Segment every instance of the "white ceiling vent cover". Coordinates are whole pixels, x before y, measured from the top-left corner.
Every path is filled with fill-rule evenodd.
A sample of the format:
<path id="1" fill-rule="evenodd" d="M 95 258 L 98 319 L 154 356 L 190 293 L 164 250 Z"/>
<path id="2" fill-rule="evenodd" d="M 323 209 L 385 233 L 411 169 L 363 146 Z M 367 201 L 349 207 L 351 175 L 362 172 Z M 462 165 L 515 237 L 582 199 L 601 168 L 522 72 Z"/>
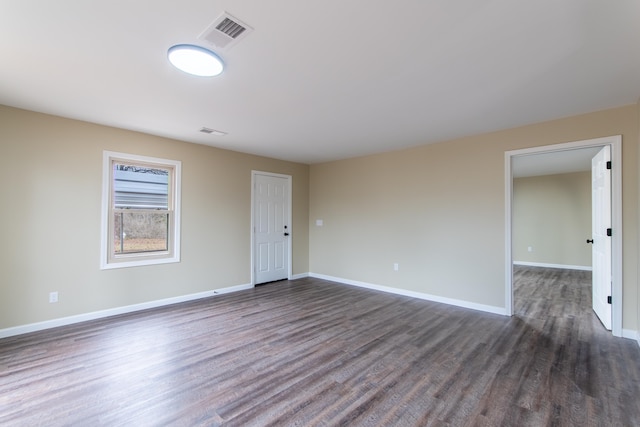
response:
<path id="1" fill-rule="evenodd" d="M 207 134 L 211 134 L 217 136 L 223 136 L 227 134 L 226 132 L 221 131 L 214 129 L 206 127 L 203 127 L 198 131 Z"/>
<path id="2" fill-rule="evenodd" d="M 249 26 L 226 12 L 221 15 L 200 34 L 199 39 L 204 40 L 208 42 L 219 49 L 227 49 L 229 48 L 248 35 L 253 29 Z"/>

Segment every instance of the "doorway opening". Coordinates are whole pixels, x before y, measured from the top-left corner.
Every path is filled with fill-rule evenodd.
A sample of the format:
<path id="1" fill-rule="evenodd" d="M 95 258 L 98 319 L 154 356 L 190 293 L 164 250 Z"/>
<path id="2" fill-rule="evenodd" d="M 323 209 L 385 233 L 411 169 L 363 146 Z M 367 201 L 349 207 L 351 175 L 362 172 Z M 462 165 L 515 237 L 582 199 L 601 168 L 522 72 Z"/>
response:
<path id="1" fill-rule="evenodd" d="M 611 328 L 613 336 L 622 336 L 622 195 L 621 186 L 622 182 L 621 159 L 621 136 L 614 136 L 561 144 L 537 147 L 526 149 L 509 151 L 505 153 L 505 219 L 506 226 L 505 235 L 505 304 L 506 312 L 513 316 L 514 312 L 514 288 L 513 283 L 514 279 L 513 220 L 513 190 L 514 166 L 516 159 L 520 159 L 526 156 L 550 154 L 552 159 L 554 154 L 560 156 L 570 151 L 585 149 L 595 149 L 607 146 L 610 147 L 612 167 L 611 174 L 611 227 L 613 231 L 611 237 Z"/>

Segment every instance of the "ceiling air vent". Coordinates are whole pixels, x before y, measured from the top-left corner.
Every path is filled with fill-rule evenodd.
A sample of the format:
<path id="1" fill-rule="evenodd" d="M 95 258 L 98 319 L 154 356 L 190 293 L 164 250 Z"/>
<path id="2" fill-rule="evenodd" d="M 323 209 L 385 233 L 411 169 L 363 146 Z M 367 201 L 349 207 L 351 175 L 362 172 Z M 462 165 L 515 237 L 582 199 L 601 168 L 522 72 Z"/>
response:
<path id="1" fill-rule="evenodd" d="M 226 132 L 221 131 L 205 127 L 201 127 L 200 132 L 207 134 L 210 134 L 218 136 L 223 136 L 227 134 Z"/>
<path id="2" fill-rule="evenodd" d="M 223 21 L 215 27 L 218 30 L 227 35 L 233 39 L 235 39 L 243 33 L 247 28 L 232 20 L 227 17 L 225 17 Z"/>
<path id="3" fill-rule="evenodd" d="M 250 33 L 253 29 L 236 18 L 226 12 L 225 12 L 215 20 L 200 34 L 199 39 L 207 41 L 218 49 L 227 49 L 229 48 Z"/>

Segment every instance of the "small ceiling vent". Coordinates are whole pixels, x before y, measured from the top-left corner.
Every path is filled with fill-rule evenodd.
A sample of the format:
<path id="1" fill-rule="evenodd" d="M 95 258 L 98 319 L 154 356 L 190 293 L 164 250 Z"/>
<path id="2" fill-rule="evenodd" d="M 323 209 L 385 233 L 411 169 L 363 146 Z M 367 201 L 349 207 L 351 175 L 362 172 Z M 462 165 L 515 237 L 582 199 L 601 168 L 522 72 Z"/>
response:
<path id="1" fill-rule="evenodd" d="M 250 33 L 253 29 L 228 13 L 224 12 L 200 34 L 199 39 L 207 41 L 218 49 L 228 49 Z"/>
<path id="2" fill-rule="evenodd" d="M 218 136 L 223 136 L 227 134 L 226 132 L 221 131 L 205 127 L 201 127 L 200 132 L 207 134 L 210 134 Z"/>
<path id="3" fill-rule="evenodd" d="M 225 17 L 223 21 L 216 26 L 215 28 L 233 39 L 235 39 L 243 33 L 247 29 L 243 26 L 227 17 Z"/>

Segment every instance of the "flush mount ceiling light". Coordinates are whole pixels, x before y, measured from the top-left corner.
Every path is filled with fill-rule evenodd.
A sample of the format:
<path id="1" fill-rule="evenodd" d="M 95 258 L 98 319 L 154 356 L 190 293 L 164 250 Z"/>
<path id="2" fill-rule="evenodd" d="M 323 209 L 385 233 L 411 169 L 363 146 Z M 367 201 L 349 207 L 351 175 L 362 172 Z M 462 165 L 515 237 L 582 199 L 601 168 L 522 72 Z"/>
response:
<path id="1" fill-rule="evenodd" d="M 193 75 L 207 77 L 216 76 L 223 72 L 224 65 L 220 57 L 210 50 L 195 45 L 183 44 L 172 46 L 168 51 L 168 59 L 174 66 L 182 71 Z"/>

